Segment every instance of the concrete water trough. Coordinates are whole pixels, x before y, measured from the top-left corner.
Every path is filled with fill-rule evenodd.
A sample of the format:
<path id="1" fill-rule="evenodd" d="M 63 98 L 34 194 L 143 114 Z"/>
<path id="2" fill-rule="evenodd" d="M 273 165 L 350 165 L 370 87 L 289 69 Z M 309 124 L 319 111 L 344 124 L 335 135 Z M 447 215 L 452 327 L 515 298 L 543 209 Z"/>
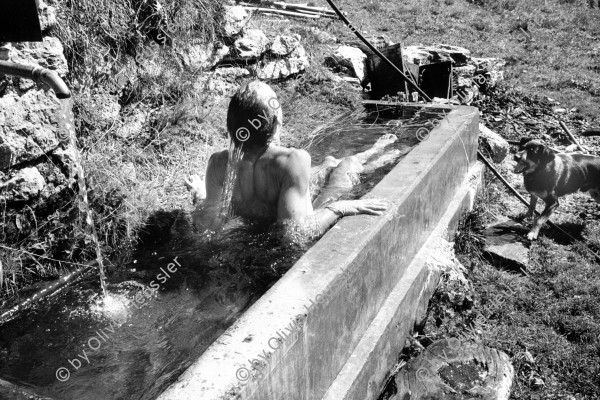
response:
<path id="1" fill-rule="evenodd" d="M 473 197 L 466 184 L 476 167 L 479 110 L 469 107 L 435 106 L 449 113 L 434 130 L 382 179 L 366 197 L 385 199 L 389 204 L 387 212 L 379 217 L 361 215 L 342 219 L 315 244 L 295 265 L 202 354 L 158 399 L 166 399 L 275 399 L 375 399 L 418 314 L 423 312 L 435 287 L 438 275 L 424 264 L 428 240 L 435 233 L 455 225 L 459 213 Z M 400 110 L 415 110 L 414 105 L 396 105 Z"/>

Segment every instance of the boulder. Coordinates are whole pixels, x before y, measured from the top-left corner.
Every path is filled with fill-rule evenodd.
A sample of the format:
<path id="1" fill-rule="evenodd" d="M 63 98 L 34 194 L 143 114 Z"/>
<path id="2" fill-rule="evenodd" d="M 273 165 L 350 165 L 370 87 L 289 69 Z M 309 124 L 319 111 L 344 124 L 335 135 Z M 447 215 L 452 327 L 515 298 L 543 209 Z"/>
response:
<path id="1" fill-rule="evenodd" d="M 30 90 L 21 97 L 12 92 L 0 98 L 0 171 L 18 164 L 34 160 L 58 147 L 60 141 L 57 114 L 60 107 L 56 98 L 51 93 L 47 94 L 42 90 Z"/>
<path id="2" fill-rule="evenodd" d="M 300 45 L 293 50 L 286 58 L 267 61 L 260 66 L 257 72 L 258 78 L 264 80 L 273 80 L 282 79 L 294 74 L 296 74 L 306 69 L 309 65 L 309 61 L 304 47 Z"/>
<path id="3" fill-rule="evenodd" d="M 431 46 L 422 46 L 420 45 L 408 46 L 403 49 L 403 55 L 407 60 L 409 62 L 416 65 L 426 65 L 441 62 L 451 62 L 454 68 L 467 65 L 470 59 L 470 51 L 464 48 L 443 44 L 436 44 Z"/>
<path id="4" fill-rule="evenodd" d="M 281 56 L 286 56 L 292 53 L 300 44 L 301 39 L 300 35 L 296 35 L 292 36 L 277 36 L 269 46 L 269 50 L 272 55 Z"/>
<path id="5" fill-rule="evenodd" d="M 466 65 L 471 59 L 471 54 L 470 50 L 458 46 L 454 46 L 445 44 L 435 44 L 428 47 L 430 51 L 434 51 L 447 54 L 451 58 L 453 62 L 453 66 L 461 66 Z"/>
<path id="6" fill-rule="evenodd" d="M 464 399 L 508 400 L 514 375 L 514 369 L 507 354 L 501 351 L 478 344 L 457 339 L 443 339 L 435 342 L 417 357 L 411 360 L 407 364 L 395 377 L 397 392 L 390 400 L 419 399 L 434 399 L 445 400 Z"/>
<path id="7" fill-rule="evenodd" d="M 16 201 L 28 201 L 37 197 L 44 188 L 46 183 L 44 179 L 36 167 L 28 167 L 20 170 L 11 178 L 4 182 L 0 182 L 0 200 L 8 203 Z"/>
<path id="8" fill-rule="evenodd" d="M 529 261 L 529 250 L 523 242 L 526 239 L 527 229 L 518 223 L 509 220 L 495 223 L 491 225 L 483 231 L 485 246 L 484 244 L 483 253 L 490 262 L 498 267 L 519 270 L 527 270 Z"/>
<path id="9" fill-rule="evenodd" d="M 492 159 L 496 163 L 501 163 L 510 151 L 510 147 L 509 143 L 498 134 L 486 127 L 482 124 L 479 124 L 479 144 L 483 151 L 487 153 Z"/>
<path id="10" fill-rule="evenodd" d="M 366 74 L 365 62 L 367 58 L 366 54 L 358 48 L 349 46 L 341 46 L 336 50 L 334 54 L 330 59 L 336 63 L 350 69 L 361 82 L 365 80 Z"/>
<path id="11" fill-rule="evenodd" d="M 236 40 L 234 44 L 234 53 L 238 58 L 247 59 L 257 59 L 267 48 L 269 41 L 266 35 L 260 29 L 248 29 L 244 34 L 244 36 Z"/>
<path id="12" fill-rule="evenodd" d="M 250 17 L 250 16 L 243 6 L 225 6 L 224 22 L 224 26 L 223 31 L 225 36 L 231 38 L 235 37 L 242 33 L 242 31 Z"/>

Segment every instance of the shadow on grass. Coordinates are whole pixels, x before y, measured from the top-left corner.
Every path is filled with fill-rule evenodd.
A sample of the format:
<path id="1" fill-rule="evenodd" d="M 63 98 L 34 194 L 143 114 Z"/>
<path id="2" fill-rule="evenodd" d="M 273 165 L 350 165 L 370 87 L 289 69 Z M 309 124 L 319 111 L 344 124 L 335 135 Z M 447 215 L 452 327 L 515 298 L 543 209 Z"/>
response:
<path id="1" fill-rule="evenodd" d="M 585 242 L 585 238 L 583 237 L 583 233 L 585 228 L 585 224 L 578 223 L 572 222 L 565 222 L 561 223 L 555 223 L 558 229 L 550 226 L 546 226 L 543 233 L 547 237 L 551 239 L 556 243 L 562 245 L 571 245 L 577 242 Z"/>

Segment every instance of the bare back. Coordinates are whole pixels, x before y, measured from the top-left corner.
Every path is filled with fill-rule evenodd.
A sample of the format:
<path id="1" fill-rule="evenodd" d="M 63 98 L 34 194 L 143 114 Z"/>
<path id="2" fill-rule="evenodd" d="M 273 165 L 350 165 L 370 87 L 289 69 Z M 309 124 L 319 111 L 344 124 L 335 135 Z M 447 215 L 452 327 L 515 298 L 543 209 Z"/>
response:
<path id="1" fill-rule="evenodd" d="M 233 207 L 236 215 L 253 220 L 260 220 L 283 221 L 287 219 L 301 220 L 312 213 L 309 188 L 310 170 L 310 156 L 303 150 L 285 148 L 270 144 L 262 153 L 247 153 L 240 162 L 237 178 L 234 186 L 233 199 Z M 219 201 L 224 183 L 228 159 L 228 151 L 222 151 L 213 155 L 209 161 L 207 172 L 207 200 L 212 202 Z"/>

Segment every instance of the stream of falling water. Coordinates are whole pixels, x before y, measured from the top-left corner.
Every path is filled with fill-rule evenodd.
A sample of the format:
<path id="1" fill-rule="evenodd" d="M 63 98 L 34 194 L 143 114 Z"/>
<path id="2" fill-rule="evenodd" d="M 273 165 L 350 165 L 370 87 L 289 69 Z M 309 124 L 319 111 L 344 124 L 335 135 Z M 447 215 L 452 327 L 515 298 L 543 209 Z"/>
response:
<path id="1" fill-rule="evenodd" d="M 99 242 L 94 223 L 93 212 L 89 205 L 87 193 L 87 187 L 85 179 L 85 172 L 82 163 L 81 154 L 78 148 L 72 110 L 72 98 L 59 100 L 60 110 L 58 118 L 59 124 L 59 137 L 62 142 L 70 144 L 73 150 L 79 188 L 80 212 L 84 213 L 87 230 L 95 246 L 96 259 L 99 268 L 100 282 L 104 298 L 107 295 L 106 282 L 103 259 Z"/>

